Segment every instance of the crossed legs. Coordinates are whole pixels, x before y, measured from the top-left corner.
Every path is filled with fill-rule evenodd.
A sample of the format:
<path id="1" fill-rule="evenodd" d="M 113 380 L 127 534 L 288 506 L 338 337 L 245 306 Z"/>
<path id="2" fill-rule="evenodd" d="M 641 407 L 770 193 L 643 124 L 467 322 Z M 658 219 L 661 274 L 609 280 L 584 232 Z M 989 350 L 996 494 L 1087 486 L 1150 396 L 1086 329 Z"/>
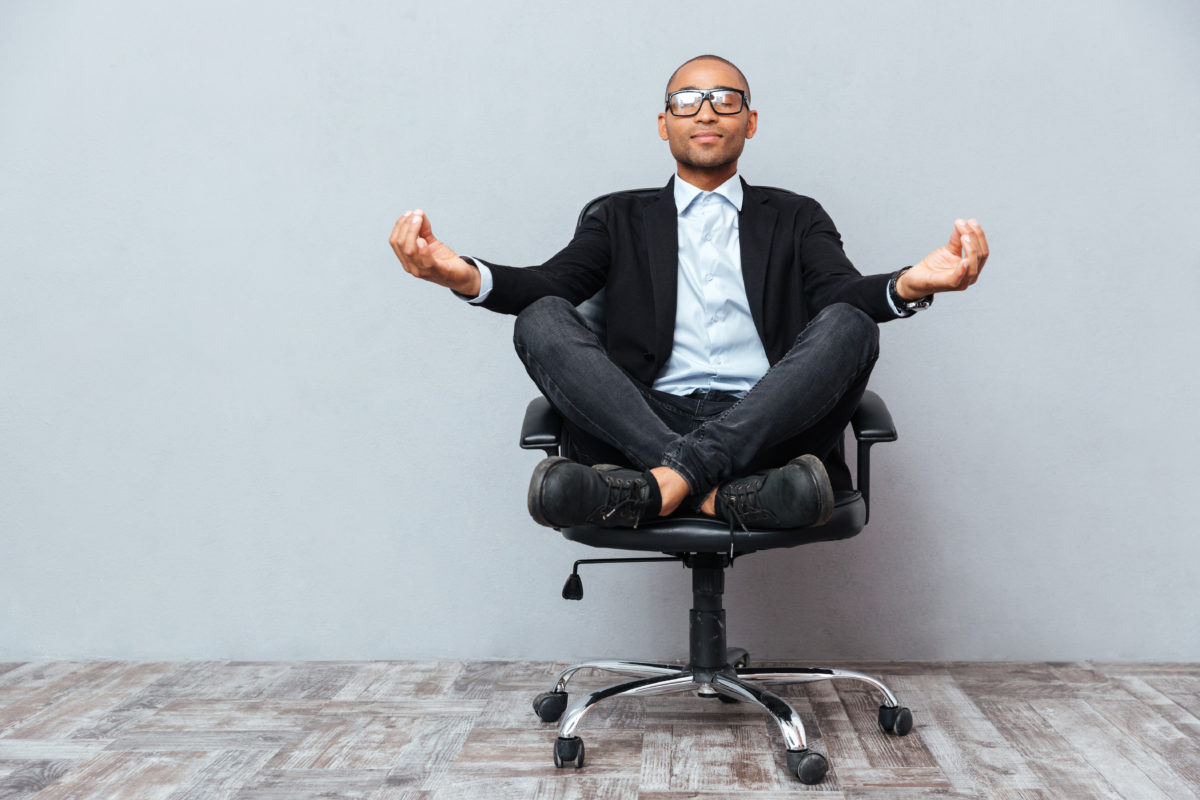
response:
<path id="1" fill-rule="evenodd" d="M 536 385 L 563 417 L 589 461 L 615 461 L 652 474 L 657 482 L 663 516 L 672 512 L 690 495 L 692 504 L 712 515 L 713 490 L 731 479 L 782 464 L 802 452 L 824 456 L 837 444 L 862 394 L 878 353 L 878 327 L 864 312 L 843 303 L 825 308 L 800 334 L 789 351 L 740 399 L 675 398 L 640 384 L 616 365 L 575 308 L 562 298 L 548 297 L 531 304 L 517 318 L 514 333 L 515 349 Z"/>

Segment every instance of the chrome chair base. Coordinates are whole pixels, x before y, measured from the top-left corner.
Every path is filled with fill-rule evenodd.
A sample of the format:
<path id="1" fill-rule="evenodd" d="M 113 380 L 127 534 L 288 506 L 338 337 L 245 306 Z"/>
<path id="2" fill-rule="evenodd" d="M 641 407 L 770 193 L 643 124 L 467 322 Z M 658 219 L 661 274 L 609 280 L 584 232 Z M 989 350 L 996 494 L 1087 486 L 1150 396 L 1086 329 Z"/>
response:
<path id="1" fill-rule="evenodd" d="M 729 648 L 727 666 L 717 671 L 702 671 L 685 665 L 629 660 L 597 660 L 570 665 L 559 673 L 553 690 L 534 699 L 534 709 L 545 722 L 559 721 L 555 764 L 582 766 L 582 745 L 575 732 L 584 716 L 599 703 L 619 697 L 656 695 L 694 691 L 701 697 L 718 697 L 729 702 L 741 701 L 757 705 L 775 722 L 786 745 L 789 770 L 806 783 L 818 783 L 828 768 L 823 756 L 808 749 L 805 729 L 797 712 L 787 701 L 762 687 L 837 679 L 864 681 L 882 693 L 884 702 L 880 707 L 880 726 L 888 733 L 905 736 L 911 728 L 911 712 L 900 705 L 894 694 L 878 679 L 857 671 L 836 668 L 783 666 L 750 668 L 748 653 L 740 648 Z M 567 707 L 568 683 L 577 672 L 584 669 L 599 670 L 633 676 L 634 680 L 614 684 L 582 695 Z M 559 756 L 574 753 L 577 748 L 577 758 Z"/>

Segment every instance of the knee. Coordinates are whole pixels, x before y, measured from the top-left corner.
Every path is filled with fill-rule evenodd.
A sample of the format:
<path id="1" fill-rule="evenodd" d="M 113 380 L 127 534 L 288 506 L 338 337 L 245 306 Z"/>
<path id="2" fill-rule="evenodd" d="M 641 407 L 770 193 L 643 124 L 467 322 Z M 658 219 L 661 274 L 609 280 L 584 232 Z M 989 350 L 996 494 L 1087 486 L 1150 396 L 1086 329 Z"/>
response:
<path id="1" fill-rule="evenodd" d="M 558 323 L 575 313 L 574 307 L 564 298 L 550 296 L 534 301 L 519 313 L 514 324 L 514 343 L 518 349 L 528 349 L 549 338 L 553 338 L 552 331 L 561 328 Z"/>
<path id="2" fill-rule="evenodd" d="M 844 338 L 850 346 L 855 347 L 862 353 L 863 357 L 872 361 L 879 355 L 879 326 L 866 312 L 847 303 L 837 303 L 827 307 L 820 312 L 814 322 L 819 320 L 831 326 L 839 338 Z"/>

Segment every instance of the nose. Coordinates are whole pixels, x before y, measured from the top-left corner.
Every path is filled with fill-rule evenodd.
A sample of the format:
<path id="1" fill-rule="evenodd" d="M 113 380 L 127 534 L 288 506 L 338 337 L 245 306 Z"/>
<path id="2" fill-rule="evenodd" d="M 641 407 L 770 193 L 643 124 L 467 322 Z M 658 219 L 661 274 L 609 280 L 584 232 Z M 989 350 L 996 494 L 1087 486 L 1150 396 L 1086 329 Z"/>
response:
<path id="1" fill-rule="evenodd" d="M 698 119 L 706 119 L 711 120 L 716 119 L 717 115 L 711 101 L 711 97 L 705 97 L 702 101 L 701 105 L 695 116 Z"/>

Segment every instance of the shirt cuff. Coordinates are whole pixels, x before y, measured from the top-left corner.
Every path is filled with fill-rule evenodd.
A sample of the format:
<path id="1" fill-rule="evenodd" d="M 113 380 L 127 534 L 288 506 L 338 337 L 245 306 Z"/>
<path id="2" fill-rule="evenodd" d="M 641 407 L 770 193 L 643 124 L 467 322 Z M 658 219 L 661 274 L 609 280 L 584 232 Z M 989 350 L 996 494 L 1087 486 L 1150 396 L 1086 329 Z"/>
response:
<path id="1" fill-rule="evenodd" d="M 483 303 L 492 290 L 493 284 L 492 274 L 488 266 L 482 260 L 467 256 L 460 256 L 465 261 L 476 268 L 480 274 L 480 288 L 479 292 L 475 297 L 471 297 L 456 291 L 451 291 L 458 297 L 476 305 Z"/>

